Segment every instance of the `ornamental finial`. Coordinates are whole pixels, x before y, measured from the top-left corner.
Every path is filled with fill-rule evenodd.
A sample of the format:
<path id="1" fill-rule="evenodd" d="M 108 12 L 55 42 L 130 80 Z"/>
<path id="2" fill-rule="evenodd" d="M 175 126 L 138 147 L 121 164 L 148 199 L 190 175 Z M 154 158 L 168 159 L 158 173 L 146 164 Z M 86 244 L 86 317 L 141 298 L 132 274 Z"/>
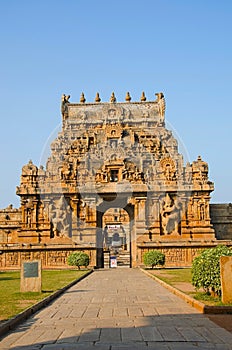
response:
<path id="1" fill-rule="evenodd" d="M 114 92 L 112 92 L 110 99 L 111 104 L 112 103 L 115 103 L 116 102 L 116 98 Z"/>
<path id="2" fill-rule="evenodd" d="M 82 93 L 80 99 L 81 104 L 82 103 L 85 103 L 86 100 L 83 92 Z"/>
<path id="3" fill-rule="evenodd" d="M 101 100 L 101 99 L 98 92 L 96 93 L 95 102 L 99 103 Z"/>
<path id="4" fill-rule="evenodd" d="M 129 102 L 131 101 L 131 97 L 129 92 L 127 92 L 126 95 L 125 99 L 128 103 Z"/>
<path id="5" fill-rule="evenodd" d="M 140 100 L 142 101 L 140 102 L 145 102 L 146 100 L 145 92 L 143 90 Z"/>

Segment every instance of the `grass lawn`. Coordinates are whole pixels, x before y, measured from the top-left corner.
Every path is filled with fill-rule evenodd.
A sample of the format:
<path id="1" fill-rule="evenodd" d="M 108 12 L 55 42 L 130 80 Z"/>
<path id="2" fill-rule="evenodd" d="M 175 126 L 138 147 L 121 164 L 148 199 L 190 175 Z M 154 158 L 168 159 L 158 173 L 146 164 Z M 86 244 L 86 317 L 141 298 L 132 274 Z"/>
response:
<path id="1" fill-rule="evenodd" d="M 162 280 L 171 285 L 174 285 L 179 282 L 184 283 L 191 283 L 191 270 L 190 268 L 187 268 L 183 269 L 166 269 L 148 270 Z"/>
<path id="2" fill-rule="evenodd" d="M 216 306 L 220 306 L 227 305 L 232 306 L 232 304 L 223 304 L 220 297 L 214 297 L 208 294 L 202 290 L 196 291 L 194 287 L 192 286 L 191 281 L 191 269 L 189 268 L 170 269 L 166 268 L 167 269 L 149 269 L 149 272 L 153 274 L 160 279 L 185 293 L 207 305 Z"/>
<path id="3" fill-rule="evenodd" d="M 4 321 L 12 317 L 51 294 L 57 290 L 61 288 L 80 277 L 89 271 L 83 270 L 78 271 L 76 270 L 46 270 L 42 272 L 42 293 L 32 292 L 20 293 L 20 271 L 0 272 L 0 322 Z"/>

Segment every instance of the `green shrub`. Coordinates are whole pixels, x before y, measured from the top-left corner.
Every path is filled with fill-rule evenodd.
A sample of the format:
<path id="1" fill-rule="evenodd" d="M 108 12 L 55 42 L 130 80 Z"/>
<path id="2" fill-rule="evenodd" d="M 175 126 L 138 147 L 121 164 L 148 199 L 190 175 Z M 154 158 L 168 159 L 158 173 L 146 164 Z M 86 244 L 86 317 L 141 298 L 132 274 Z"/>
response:
<path id="1" fill-rule="evenodd" d="M 159 265 L 163 266 L 165 263 L 165 255 L 161 252 L 157 250 L 151 250 L 147 252 L 146 252 L 143 257 L 143 261 L 146 266 L 151 266 L 153 268 L 155 266 Z"/>
<path id="2" fill-rule="evenodd" d="M 219 246 L 205 250 L 198 256 L 193 260 L 192 269 L 192 283 L 196 290 L 202 287 L 205 292 L 220 296 L 221 294 L 220 266 L 220 256 L 232 256 L 232 250 L 226 246 L 220 244 Z"/>
<path id="3" fill-rule="evenodd" d="M 83 252 L 74 252 L 69 255 L 67 259 L 68 265 L 75 266 L 77 266 L 79 270 L 81 265 L 87 267 L 89 264 L 89 258 L 88 254 L 87 254 Z"/>

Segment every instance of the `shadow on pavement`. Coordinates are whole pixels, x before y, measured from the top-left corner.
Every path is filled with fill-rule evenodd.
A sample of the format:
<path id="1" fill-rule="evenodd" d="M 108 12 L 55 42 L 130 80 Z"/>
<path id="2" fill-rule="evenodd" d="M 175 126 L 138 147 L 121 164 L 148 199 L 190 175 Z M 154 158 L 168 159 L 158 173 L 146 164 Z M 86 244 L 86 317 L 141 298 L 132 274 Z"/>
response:
<path id="1" fill-rule="evenodd" d="M 39 320 L 35 317 L 28 320 L 0 341 L 0 346 L 1 350 L 11 349 L 16 350 L 28 350 L 41 349 L 46 350 L 53 349 L 57 350 L 68 349 L 86 350 L 90 349 L 113 350 L 130 350 L 150 350 L 154 349 L 175 350 L 214 349 L 226 350 L 232 349 L 232 334 L 218 326 L 203 315 L 194 313 L 192 314 L 170 314 L 131 318 L 123 318 L 95 319 L 95 323 L 91 322 L 93 326 L 88 326 L 91 320 L 85 319 L 82 323 L 79 318 L 58 319 L 53 323 L 37 321 Z M 104 326 L 109 323 L 109 327 Z"/>

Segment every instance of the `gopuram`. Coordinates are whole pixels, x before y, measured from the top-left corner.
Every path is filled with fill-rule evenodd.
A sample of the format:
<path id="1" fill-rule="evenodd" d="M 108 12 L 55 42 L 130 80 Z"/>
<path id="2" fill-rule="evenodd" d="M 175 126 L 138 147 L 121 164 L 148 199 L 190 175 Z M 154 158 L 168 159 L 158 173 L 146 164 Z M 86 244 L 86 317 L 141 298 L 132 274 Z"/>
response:
<path id="1" fill-rule="evenodd" d="M 23 259 L 41 259 L 43 267 L 67 267 L 67 257 L 71 252 L 81 250 L 89 254 L 92 267 L 108 267 L 110 255 L 117 255 L 118 264 L 134 267 L 143 265 L 143 254 L 150 249 L 160 249 L 166 254 L 166 266 L 191 266 L 192 260 L 202 249 L 220 244 L 232 245 L 231 235 L 223 236 L 221 222 L 231 206 L 216 207 L 210 209 L 210 194 L 214 189 L 214 184 L 208 179 L 208 164 L 199 157 L 194 162 L 184 164 L 183 156 L 178 152 L 178 143 L 173 134 L 165 125 L 165 101 L 163 93 L 157 93 L 155 101 L 147 101 L 144 92 L 139 102 L 132 102 L 128 92 L 124 102 L 117 102 L 113 92 L 109 102 L 102 103 L 98 93 L 93 103 L 87 103 L 83 92 L 79 103 L 69 102 L 70 96 L 63 95 L 61 103 L 62 128 L 57 137 L 51 144 L 51 152 L 45 167 L 34 165 L 32 161 L 23 167 L 20 182 L 16 192 L 20 199 L 20 209 L 14 209 L 11 205 L 0 211 L 0 269 L 19 268 Z M 221 233 L 218 240 L 211 218 L 211 211 L 215 215 L 215 225 Z"/>

